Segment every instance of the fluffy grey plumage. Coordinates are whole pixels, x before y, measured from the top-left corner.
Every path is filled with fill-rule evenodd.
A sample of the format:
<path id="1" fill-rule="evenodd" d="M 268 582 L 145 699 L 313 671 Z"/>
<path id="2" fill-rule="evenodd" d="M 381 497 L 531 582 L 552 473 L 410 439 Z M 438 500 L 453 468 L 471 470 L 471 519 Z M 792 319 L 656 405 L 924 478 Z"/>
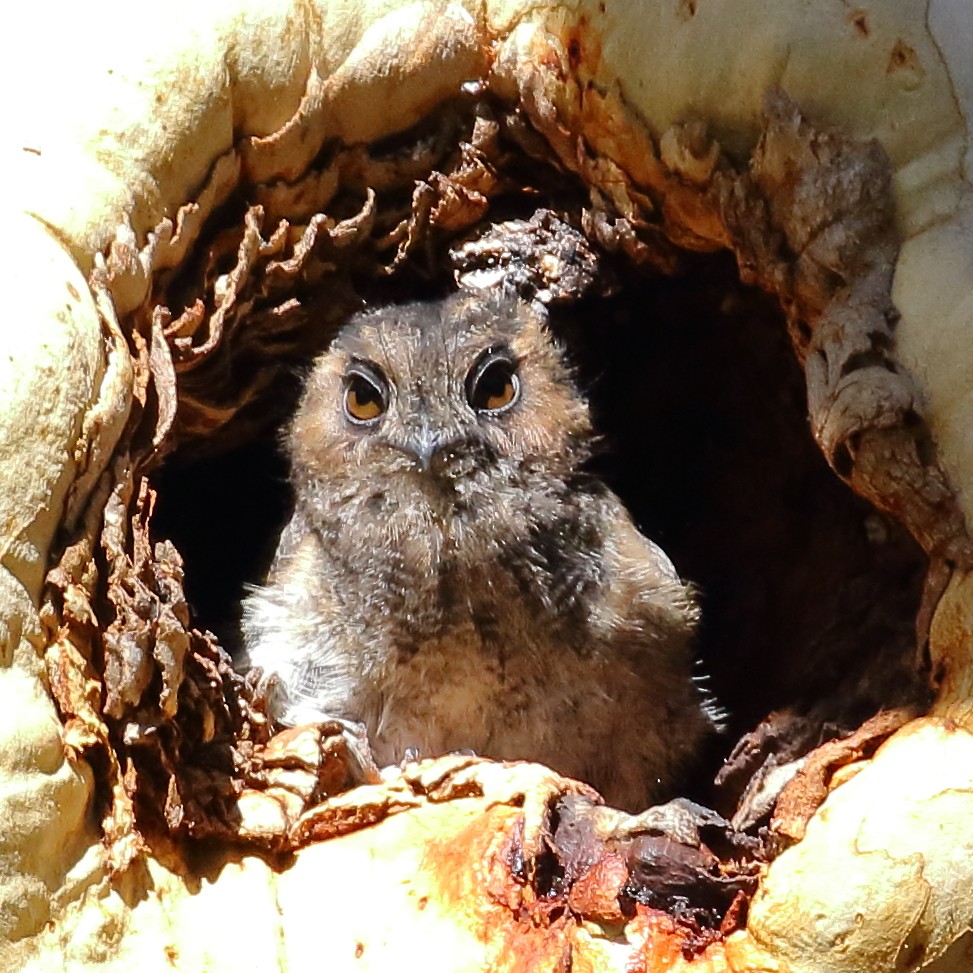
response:
<path id="1" fill-rule="evenodd" d="M 698 609 L 664 553 L 637 531 L 618 498 L 583 469 L 592 442 L 588 409 L 547 329 L 544 311 L 508 295 L 459 293 L 444 300 L 383 308 L 354 318 L 315 365 L 287 440 L 296 502 L 267 583 L 248 597 L 243 615 L 248 664 L 261 668 L 274 714 L 289 725 L 332 717 L 365 724 L 378 763 L 398 761 L 409 747 L 427 756 L 468 748 L 487 756 L 536 760 L 596 785 L 610 802 L 640 808 L 668 787 L 712 725 L 693 677 L 690 644 Z"/>

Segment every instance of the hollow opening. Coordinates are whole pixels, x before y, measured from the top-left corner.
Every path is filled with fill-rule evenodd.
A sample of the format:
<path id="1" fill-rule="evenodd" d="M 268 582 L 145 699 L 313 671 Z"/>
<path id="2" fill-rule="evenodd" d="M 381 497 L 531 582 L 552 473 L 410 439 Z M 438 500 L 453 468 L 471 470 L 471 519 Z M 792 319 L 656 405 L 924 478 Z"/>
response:
<path id="1" fill-rule="evenodd" d="M 853 493 L 829 468 L 810 432 L 802 355 L 808 354 L 808 375 L 831 366 L 811 345 L 823 310 L 862 269 L 851 254 L 847 279 L 793 252 L 767 215 L 767 197 L 789 201 L 791 163 L 804 166 L 802 186 L 817 182 L 830 203 L 837 158 L 870 190 L 852 200 L 854 249 L 862 244 L 861 225 L 885 241 L 881 161 L 835 135 L 799 130 L 803 156 L 794 154 L 792 105 L 776 106 L 777 137 L 764 139 L 746 171 L 719 157 L 708 190 L 673 180 L 652 186 L 649 196 L 600 170 L 593 148 L 582 156 L 560 153 L 543 137 L 543 121 L 476 93 L 446 105 L 412 130 L 371 146 L 327 146 L 304 179 L 285 185 L 245 187 L 212 216 L 184 266 L 157 280 L 155 296 L 178 380 L 179 408 L 159 440 L 179 447 L 151 474 L 158 496 L 151 527 L 156 538 L 172 539 L 185 561 L 185 586 L 195 627 L 212 629 L 231 653 L 238 648 L 239 607 L 247 585 L 262 581 L 292 503 L 278 437 L 300 394 L 301 377 L 347 317 L 363 306 L 440 296 L 456 282 L 499 278 L 550 305 L 551 327 L 573 360 L 603 443 L 592 465 L 628 506 L 636 522 L 698 589 L 703 618 L 696 651 L 727 724 L 681 792 L 729 815 L 760 790 L 762 773 L 806 755 L 824 740 L 851 734 L 878 711 L 903 705 L 902 719 L 926 703 L 929 689 L 915 632 L 927 559 L 904 527 Z M 880 318 L 841 364 L 845 372 L 889 369 L 890 334 Z M 219 699 L 199 704 L 227 716 L 214 746 L 233 751 L 249 718 Z M 836 471 L 866 490 L 858 466 L 856 431 L 829 446 Z M 741 282 L 741 274 L 782 295 L 787 315 L 774 298 Z M 765 819 L 771 806 L 758 800 L 743 828 Z M 341 189 L 320 199 L 325 169 Z M 248 695 L 235 676 L 223 676 L 230 693 Z M 730 243 L 738 254 L 695 252 Z M 189 739 L 176 727 L 172 752 Z"/>
<path id="2" fill-rule="evenodd" d="M 915 695 L 915 621 L 926 567 L 925 556 L 903 527 L 852 493 L 828 467 L 809 431 L 803 371 L 796 360 L 780 309 L 772 298 L 740 283 L 731 255 L 691 256 L 680 274 L 671 277 L 619 265 L 615 293 L 552 309 L 552 329 L 565 344 L 589 397 L 596 427 L 605 439 L 595 467 L 627 505 L 641 529 L 671 556 L 681 575 L 698 586 L 704 616 L 697 650 L 712 691 L 728 714 L 727 727 L 689 785 L 692 796 L 710 800 L 710 781 L 738 738 L 775 710 L 816 711 L 819 723 L 850 729 L 881 708 Z M 155 474 L 158 500 L 153 528 L 174 541 L 185 559 L 186 591 L 198 626 L 212 629 L 231 651 L 236 645 L 239 602 L 247 584 L 262 580 L 290 505 L 286 465 L 277 444 L 278 428 L 270 428 L 241 446 L 214 455 L 174 456 Z M 299 370 L 291 369 L 275 395 L 275 410 L 283 416 L 297 399 Z"/>

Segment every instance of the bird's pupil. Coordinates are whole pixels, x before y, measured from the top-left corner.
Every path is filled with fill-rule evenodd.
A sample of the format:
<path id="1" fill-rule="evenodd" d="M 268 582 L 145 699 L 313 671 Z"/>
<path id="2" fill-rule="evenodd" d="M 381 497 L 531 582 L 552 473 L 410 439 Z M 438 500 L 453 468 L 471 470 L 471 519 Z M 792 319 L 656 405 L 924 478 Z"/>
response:
<path id="1" fill-rule="evenodd" d="M 352 393 L 359 405 L 363 407 L 374 404 L 380 404 L 380 396 L 377 389 L 364 380 L 359 379 L 352 386 Z"/>
<path id="2" fill-rule="evenodd" d="M 509 401 L 512 396 L 513 386 L 511 379 L 508 377 L 501 381 L 496 381 L 492 383 L 492 387 L 485 390 L 487 407 L 491 409 L 495 409 L 500 407 L 504 404 Z"/>

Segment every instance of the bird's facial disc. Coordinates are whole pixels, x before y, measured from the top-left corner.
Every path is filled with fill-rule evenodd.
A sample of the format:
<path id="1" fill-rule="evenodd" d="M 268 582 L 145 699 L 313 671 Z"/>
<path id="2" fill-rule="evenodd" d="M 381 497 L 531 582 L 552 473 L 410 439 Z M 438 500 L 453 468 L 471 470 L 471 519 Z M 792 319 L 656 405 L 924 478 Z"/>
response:
<path id="1" fill-rule="evenodd" d="M 496 460 L 496 450 L 490 443 L 488 426 L 498 423 L 519 404 L 523 388 L 518 359 L 505 343 L 492 343 L 475 355 L 462 381 L 441 366 L 429 375 L 411 376 L 398 384 L 389 380 L 379 362 L 356 357 L 349 359 L 343 379 L 341 408 L 350 431 L 409 458 L 419 472 L 453 479 Z"/>
<path id="2" fill-rule="evenodd" d="M 409 487 L 460 489 L 461 481 L 506 484 L 543 470 L 559 480 L 569 476 L 586 455 L 590 426 L 586 404 L 575 386 L 560 351 L 548 333 L 546 314 L 510 295 L 457 293 L 442 301 L 390 306 L 369 311 L 352 319 L 309 375 L 304 399 L 289 433 L 293 460 L 307 478 L 333 485 L 343 499 L 352 488 L 379 493 L 381 479 L 405 477 Z"/>

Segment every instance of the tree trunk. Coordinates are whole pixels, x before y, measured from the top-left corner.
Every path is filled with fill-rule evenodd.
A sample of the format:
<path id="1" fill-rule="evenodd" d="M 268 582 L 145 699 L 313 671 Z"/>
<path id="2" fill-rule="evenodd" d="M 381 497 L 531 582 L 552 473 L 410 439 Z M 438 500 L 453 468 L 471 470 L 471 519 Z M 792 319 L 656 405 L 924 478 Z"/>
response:
<path id="1" fill-rule="evenodd" d="M 854 9 L 820 1 L 496 3 L 177 2 L 148 29 L 102 4 L 3 15 L 24 59 L 10 64 L 8 304 L 0 404 L 0 496 L 3 740 L 0 750 L 0 964 L 5 969 L 386 969 L 399 962 L 440 970 L 526 969 L 800 971 L 965 970 L 973 966 L 973 545 L 973 348 L 968 340 L 973 272 L 973 193 L 970 188 L 971 15 L 962 0 L 890 0 Z M 555 302 L 590 285 L 616 320 L 672 314 L 671 332 L 621 331 L 607 370 L 637 364 L 646 404 L 681 361 L 698 380 L 674 414 L 689 412 L 708 387 L 704 431 L 725 407 L 733 434 L 703 476 L 684 426 L 670 436 L 686 450 L 667 495 L 629 463 L 630 504 L 693 510 L 660 522 L 712 593 L 705 657 L 731 711 L 721 791 L 732 824 L 682 803 L 631 817 L 599 806 L 588 787 L 535 765 L 449 756 L 384 770 L 381 782 L 350 788 L 350 757 L 335 725 L 274 732 L 250 686 L 231 670 L 222 620 L 246 575 L 216 592 L 242 533 L 253 565 L 274 531 L 238 501 L 294 397 L 294 376 L 364 298 L 419 289 L 425 276 L 482 273 L 472 236 L 487 225 L 516 275 L 507 213 L 532 201 L 555 215 L 529 222 L 527 254 L 559 256 L 537 279 Z M 580 317 L 582 370 L 613 340 Z M 776 478 L 746 445 L 772 433 Z M 736 329 L 733 360 L 720 327 L 694 324 L 700 316 Z M 557 224 L 585 239 L 559 251 Z M 736 374 L 746 388 L 736 399 L 720 382 Z"/>

